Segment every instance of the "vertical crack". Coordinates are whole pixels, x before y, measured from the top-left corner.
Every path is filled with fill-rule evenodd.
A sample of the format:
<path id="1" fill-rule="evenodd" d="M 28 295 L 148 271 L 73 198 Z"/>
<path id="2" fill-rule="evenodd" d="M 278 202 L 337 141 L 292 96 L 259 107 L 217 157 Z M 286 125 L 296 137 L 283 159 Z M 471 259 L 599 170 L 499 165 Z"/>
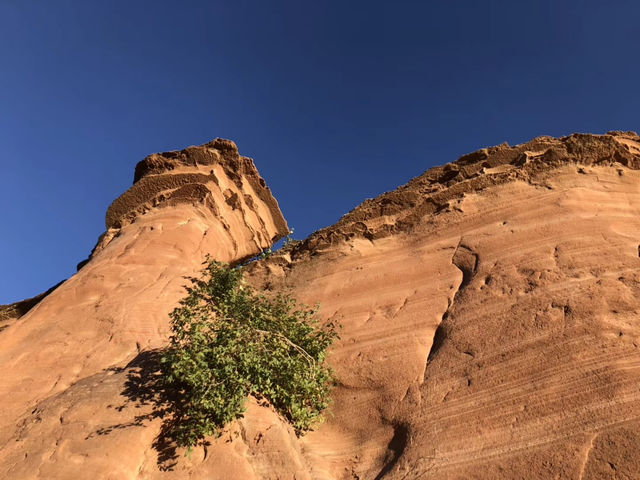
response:
<path id="1" fill-rule="evenodd" d="M 582 480 L 589 460 L 590 455 L 593 449 L 595 439 L 599 435 L 595 432 L 591 437 L 586 449 L 581 466 L 579 472 L 578 480 Z"/>
<path id="2" fill-rule="evenodd" d="M 451 264 L 460 270 L 462 274 L 462 279 L 454 293 L 452 300 L 449 300 L 447 309 L 442 316 L 442 318 L 435 332 L 431 348 L 427 358 L 427 365 L 433 360 L 447 337 L 447 325 L 446 321 L 449 317 L 451 312 L 457 301 L 459 296 L 471 282 L 477 272 L 478 262 L 478 255 L 468 246 L 464 244 L 461 238 L 451 258 Z"/>
<path id="3" fill-rule="evenodd" d="M 388 457 L 383 467 L 375 478 L 375 480 L 381 480 L 394 468 L 406 448 L 408 441 L 408 429 L 406 425 L 401 424 L 399 425 L 394 425 L 394 434 L 388 445 Z"/>

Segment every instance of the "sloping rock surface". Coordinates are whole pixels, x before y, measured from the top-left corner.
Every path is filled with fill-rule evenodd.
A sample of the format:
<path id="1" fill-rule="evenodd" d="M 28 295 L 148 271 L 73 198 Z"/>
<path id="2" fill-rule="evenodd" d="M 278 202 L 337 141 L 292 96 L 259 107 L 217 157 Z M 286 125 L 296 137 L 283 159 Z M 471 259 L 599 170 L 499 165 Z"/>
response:
<path id="1" fill-rule="evenodd" d="M 100 239 L 88 263 L 76 274 L 31 308 L 34 302 L 25 302 L 2 308 L 6 328 L 0 330 L 0 364 L 3 368 L 0 384 L 0 478 L 78 478 L 78 471 L 85 478 L 129 478 L 137 469 L 128 470 L 130 461 L 140 461 L 134 452 L 138 447 L 151 448 L 153 433 L 142 432 L 138 442 L 121 441 L 123 435 L 101 436 L 96 434 L 108 419 L 124 387 L 127 375 L 117 373 L 144 352 L 160 347 L 166 343 L 169 324 L 168 314 L 184 294 L 185 277 L 196 275 L 207 252 L 222 261 L 238 262 L 258 254 L 288 233 L 288 228 L 275 200 L 250 159 L 240 156 L 233 142 L 219 139 L 203 146 L 148 157 L 137 166 L 135 184 L 111 205 L 107 213 L 107 230 Z M 113 448 L 108 448 L 102 438 L 113 441 Z"/>
<path id="2" fill-rule="evenodd" d="M 266 290 L 287 290 L 307 304 L 321 303 L 321 317 L 342 322 L 341 338 L 329 357 L 340 379 L 327 423 L 300 439 L 267 407 L 251 402 L 245 418 L 231 427 L 229 434 L 176 463 L 156 441 L 162 421 L 151 414 L 154 351 L 166 338 L 168 313 L 180 296 L 181 275 L 194 273 L 206 251 L 223 260 L 237 261 L 266 247 L 267 240 L 287 232 L 272 203 L 253 192 L 249 196 L 269 214 L 249 227 L 224 189 L 229 188 L 241 202 L 262 183 L 236 179 L 220 165 L 210 186 L 213 208 L 199 194 L 177 195 L 188 200 L 171 204 L 170 196 L 131 190 L 112 205 L 107 223 L 115 233 L 81 271 L 0 334 L 0 359 L 8 375 L 0 380 L 4 408 L 0 416 L 0 478 L 77 478 L 78 472 L 99 478 L 342 479 L 571 479 L 640 478 L 640 253 L 640 138 L 632 132 L 611 132 L 606 135 L 574 135 L 558 139 L 542 137 L 512 148 L 506 145 L 479 150 L 443 167 L 432 169 L 398 189 L 362 204 L 335 224 L 249 268 L 251 282 Z M 209 165 L 186 151 L 150 157 L 136 168 L 136 184 L 153 177 L 158 192 L 178 192 L 182 186 L 162 175 L 205 174 Z M 224 163 L 244 178 L 244 163 Z M 225 147 L 208 144 L 217 154 L 224 161 Z M 213 227 L 217 241 L 202 240 Z M 262 227 L 260 239 L 250 232 Z"/>

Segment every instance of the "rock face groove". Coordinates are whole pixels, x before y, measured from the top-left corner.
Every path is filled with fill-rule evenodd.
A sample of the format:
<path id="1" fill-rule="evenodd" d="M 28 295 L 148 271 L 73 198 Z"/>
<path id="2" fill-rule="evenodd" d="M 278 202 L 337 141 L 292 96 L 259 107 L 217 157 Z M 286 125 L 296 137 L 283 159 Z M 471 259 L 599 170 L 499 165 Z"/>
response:
<path id="1" fill-rule="evenodd" d="M 136 168 L 135 185 L 109 208 L 106 233 L 85 266 L 22 317 L 13 320 L 0 333 L 0 361 L 7 373 L 0 381 L 3 409 L 0 415 L 0 478 L 77 478 L 77 472 L 98 478 L 379 479 L 569 479 L 640 478 L 640 195 L 640 137 L 631 132 L 611 132 L 605 135 L 574 135 L 557 139 L 544 136 L 514 147 L 506 145 L 484 149 L 426 173 L 394 191 L 367 201 L 333 225 L 248 268 L 251 283 L 267 291 L 285 289 L 307 304 L 320 303 L 322 319 L 342 322 L 341 338 L 329 355 L 339 379 L 330 416 L 317 430 L 300 438 L 268 408 L 250 401 L 247 413 L 226 436 L 196 450 L 193 457 L 168 464 L 155 442 L 160 420 L 149 416 L 143 392 L 127 396 L 131 377 L 144 378 L 154 350 L 166 341 L 168 314 L 181 294 L 182 275 L 194 274 L 206 252 L 222 260 L 238 261 L 256 253 L 287 231 L 283 218 L 253 166 L 226 141 L 148 158 Z M 198 151 L 215 151 L 203 161 Z"/>

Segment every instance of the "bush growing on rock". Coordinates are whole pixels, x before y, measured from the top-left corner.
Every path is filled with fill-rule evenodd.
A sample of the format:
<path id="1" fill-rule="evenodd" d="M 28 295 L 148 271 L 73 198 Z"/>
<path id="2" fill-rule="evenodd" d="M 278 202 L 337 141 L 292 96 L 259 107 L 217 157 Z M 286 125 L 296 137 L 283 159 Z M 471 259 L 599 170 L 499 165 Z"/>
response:
<path id="1" fill-rule="evenodd" d="M 330 390 L 334 379 L 332 370 L 325 363 L 327 349 L 337 337 L 336 324 L 319 325 L 315 311 L 298 305 L 292 297 L 282 294 L 271 298 L 257 292 L 244 281 L 242 270 L 207 258 L 200 278 L 192 278 L 185 297 L 171 314 L 172 333 L 169 346 L 161 358 L 163 384 L 169 389 L 177 393 L 173 436 L 179 446 L 194 446 L 207 435 L 219 435 L 227 424 L 242 415 L 245 401 L 249 395 L 269 402 L 301 434 L 322 418 L 322 411 L 328 406 Z"/>

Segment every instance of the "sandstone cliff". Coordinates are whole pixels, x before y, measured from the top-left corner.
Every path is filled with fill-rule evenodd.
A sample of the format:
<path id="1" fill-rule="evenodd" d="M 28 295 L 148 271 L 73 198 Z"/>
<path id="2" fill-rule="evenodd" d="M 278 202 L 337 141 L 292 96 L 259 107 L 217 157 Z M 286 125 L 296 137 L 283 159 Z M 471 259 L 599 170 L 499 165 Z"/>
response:
<path id="1" fill-rule="evenodd" d="M 341 339 L 330 355 L 340 380 L 329 421 L 301 439 L 269 409 L 251 402 L 245 418 L 233 426 L 229 435 L 177 462 L 157 438 L 162 420 L 153 416 L 153 351 L 165 342 L 169 313 L 182 293 L 183 276 L 195 274 L 205 253 L 226 261 L 240 261 L 254 255 L 287 232 L 286 223 L 250 160 L 239 156 L 233 143 L 221 140 L 179 152 L 151 156 L 137 166 L 134 186 L 109 207 L 106 231 L 85 267 L 20 318 L 15 312 L 0 332 L 1 398 L 0 427 L 0 478 L 425 479 L 461 478 L 562 479 L 640 478 L 640 199 L 640 137 L 631 132 L 611 132 L 606 135 L 574 135 L 559 139 L 541 137 L 513 148 L 506 145 L 484 149 L 427 172 L 399 189 L 362 204 L 334 225 L 249 268 L 252 283 L 267 290 L 288 290 L 307 304 L 321 303 L 321 316 L 343 323 Z"/>

